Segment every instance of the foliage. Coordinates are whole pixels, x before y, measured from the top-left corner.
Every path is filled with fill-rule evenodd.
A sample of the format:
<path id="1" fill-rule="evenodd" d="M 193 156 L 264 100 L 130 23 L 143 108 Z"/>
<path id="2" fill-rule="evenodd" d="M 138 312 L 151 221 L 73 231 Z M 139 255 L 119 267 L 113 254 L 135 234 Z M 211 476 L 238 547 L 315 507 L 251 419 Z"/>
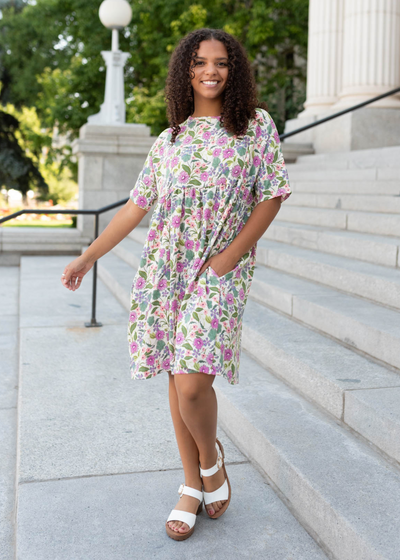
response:
<path id="1" fill-rule="evenodd" d="M 245 47 L 251 60 L 259 90 L 259 99 L 267 102 L 279 130 L 282 130 L 285 120 L 295 117 L 302 108 L 305 96 L 305 65 L 296 64 L 297 59 L 306 59 L 308 20 L 308 0 L 165 0 L 130 0 L 132 11 L 132 22 L 120 35 L 120 49 L 131 54 L 125 68 L 125 83 L 127 103 L 127 122 L 140 122 L 150 125 L 152 135 L 157 135 L 168 126 L 165 109 L 164 86 L 170 55 L 181 37 L 193 29 L 203 27 L 221 28 L 237 37 Z M 68 134 L 72 140 L 91 114 L 97 113 L 104 98 L 105 66 L 100 50 L 110 50 L 111 34 L 101 23 L 98 17 L 99 0 L 0 0 L 2 15 L 0 22 L 0 103 L 12 102 L 18 109 L 24 106 L 35 107 L 42 126 L 50 128 L 57 124 L 60 134 Z M 64 153 L 64 161 L 71 163 L 70 154 Z"/>
<path id="2" fill-rule="evenodd" d="M 20 145 L 20 139 L 22 144 L 27 140 L 24 136 L 23 132 L 20 128 L 18 120 L 14 116 L 3 111 L 0 111 L 0 185 L 17 189 L 24 194 L 34 185 L 44 192 L 47 188 L 47 185 L 37 166 L 33 160 Z"/>

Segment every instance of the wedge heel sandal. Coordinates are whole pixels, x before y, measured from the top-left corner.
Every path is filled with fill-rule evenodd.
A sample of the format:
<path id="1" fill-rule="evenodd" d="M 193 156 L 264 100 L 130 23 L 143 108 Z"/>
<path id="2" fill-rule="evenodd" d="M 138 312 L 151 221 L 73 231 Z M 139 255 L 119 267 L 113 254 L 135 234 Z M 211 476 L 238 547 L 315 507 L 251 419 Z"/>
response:
<path id="1" fill-rule="evenodd" d="M 225 477 L 225 481 L 219 488 L 211 492 L 206 492 L 204 489 L 204 481 L 203 484 L 203 499 L 205 506 L 218 501 L 225 501 L 225 502 L 220 510 L 212 515 L 208 514 L 207 508 L 205 508 L 208 516 L 213 519 L 219 518 L 226 510 L 229 505 L 231 497 L 231 488 L 229 479 L 226 470 L 224 460 L 224 449 L 222 443 L 216 438 L 216 448 L 218 452 L 217 462 L 214 466 L 208 469 L 202 469 L 200 465 L 200 474 L 202 478 L 214 475 L 222 466 Z"/>
<path id="2" fill-rule="evenodd" d="M 200 502 L 197 510 L 195 514 L 187 511 L 175 509 L 172 510 L 166 522 L 166 531 L 169 537 L 178 541 L 187 539 L 193 534 L 197 517 L 197 515 L 201 512 L 203 503 L 203 493 L 195 488 L 189 487 L 184 484 L 181 484 L 178 491 L 181 497 L 185 494 L 197 498 Z M 168 526 L 168 521 L 181 521 L 185 523 L 189 526 L 189 530 L 183 533 L 175 531 Z"/>

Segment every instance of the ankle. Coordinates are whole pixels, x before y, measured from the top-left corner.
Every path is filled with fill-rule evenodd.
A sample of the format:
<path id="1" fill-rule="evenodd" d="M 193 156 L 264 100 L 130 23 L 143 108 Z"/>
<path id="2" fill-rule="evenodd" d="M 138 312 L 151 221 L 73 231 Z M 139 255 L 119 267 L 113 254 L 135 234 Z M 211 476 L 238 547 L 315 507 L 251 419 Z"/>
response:
<path id="1" fill-rule="evenodd" d="M 200 477 L 200 476 L 192 478 L 186 477 L 185 478 L 185 486 L 197 489 L 197 490 L 201 491 L 202 487 L 202 481 Z"/>
<path id="2" fill-rule="evenodd" d="M 213 452 L 211 456 L 203 455 L 205 456 L 200 457 L 200 465 L 203 470 L 204 470 L 208 469 L 212 467 L 216 464 L 218 456 L 218 451 L 214 448 Z"/>

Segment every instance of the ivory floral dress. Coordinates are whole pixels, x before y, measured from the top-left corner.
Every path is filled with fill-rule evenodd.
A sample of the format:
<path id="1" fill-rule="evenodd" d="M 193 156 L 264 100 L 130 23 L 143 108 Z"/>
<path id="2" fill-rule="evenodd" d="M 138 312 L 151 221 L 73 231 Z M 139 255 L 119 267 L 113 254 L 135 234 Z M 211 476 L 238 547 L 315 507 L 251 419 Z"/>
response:
<path id="1" fill-rule="evenodd" d="M 131 287 L 131 307 L 128 328 L 131 379 L 150 379 L 165 370 L 173 374 L 198 372 L 223 376 L 232 385 L 239 383 L 242 319 L 253 276 L 256 257 L 256 244 L 238 260 L 233 270 L 220 277 L 210 266 L 199 276 L 199 271 L 205 261 L 227 248 L 243 227 L 255 206 L 262 201 L 279 196 L 285 201 L 291 194 L 286 166 L 281 152 L 279 136 L 275 125 L 267 110 L 256 108 L 256 117 L 250 120 L 247 134 L 240 136 L 227 132 L 220 122 L 220 117 L 189 117 L 180 126 L 180 131 L 174 143 L 170 143 L 171 129 L 165 129 L 154 142 L 129 198 L 141 208 L 148 210 L 156 202 L 140 263 Z"/>

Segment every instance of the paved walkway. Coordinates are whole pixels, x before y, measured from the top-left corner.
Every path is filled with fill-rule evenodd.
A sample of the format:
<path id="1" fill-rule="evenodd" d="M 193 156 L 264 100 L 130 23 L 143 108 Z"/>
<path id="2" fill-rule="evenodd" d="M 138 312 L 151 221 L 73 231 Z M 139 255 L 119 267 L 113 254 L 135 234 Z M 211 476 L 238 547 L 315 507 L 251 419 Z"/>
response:
<path id="1" fill-rule="evenodd" d="M 1 348 L 8 348 L 9 358 L 2 376 L 1 443 L 8 460 L 1 463 L 1 559 L 13 559 L 13 530 L 17 541 L 16 559 L 21 560 L 77 560 L 172 559 L 178 554 L 181 559 L 213 558 L 226 559 L 259 558 L 275 560 L 325 559 L 325 555 L 273 491 L 268 482 L 231 441 L 219 425 L 218 435 L 225 447 L 227 468 L 233 491 L 230 507 L 220 520 L 210 520 L 204 511 L 198 516 L 194 535 L 186 541 L 177 542 L 167 537 L 164 526 L 167 516 L 178 500 L 178 487 L 184 479 L 168 404 L 168 377 L 166 373 L 145 381 L 131 381 L 126 334 L 128 315 L 102 283 L 98 284 L 98 318 L 104 325 L 100 328 L 85 328 L 83 323 L 91 318 L 91 273 L 78 291 L 70 292 L 61 285 L 60 278 L 63 268 L 74 257 L 23 257 L 21 261 L 20 304 L 20 375 L 18 409 L 18 465 L 17 469 L 18 501 L 16 526 L 12 522 L 16 427 L 16 348 L 18 267 L 1 267 L 1 309 L 5 303 L 7 311 L 0 324 Z"/>

